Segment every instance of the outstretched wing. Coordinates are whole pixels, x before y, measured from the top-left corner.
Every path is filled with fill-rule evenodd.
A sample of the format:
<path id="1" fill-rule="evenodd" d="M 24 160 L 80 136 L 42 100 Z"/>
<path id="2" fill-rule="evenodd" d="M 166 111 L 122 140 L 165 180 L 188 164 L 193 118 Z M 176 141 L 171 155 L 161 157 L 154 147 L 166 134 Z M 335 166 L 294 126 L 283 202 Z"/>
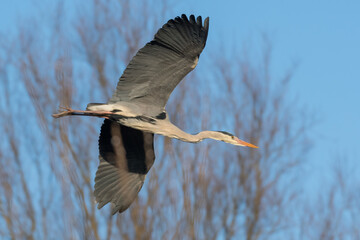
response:
<path id="1" fill-rule="evenodd" d="M 125 70 L 119 81 L 115 93 L 108 103 L 114 103 L 120 101 L 149 104 L 158 106 L 161 110 L 164 108 L 171 93 L 177 85 L 188 73 L 194 69 L 197 64 L 200 54 L 205 46 L 208 33 L 209 23 L 209 18 L 205 19 L 203 27 L 202 23 L 202 19 L 199 15 L 196 20 L 193 14 L 188 18 L 184 15 L 168 21 L 155 35 L 154 39 L 137 52 Z"/>
<path id="2" fill-rule="evenodd" d="M 109 120 L 105 120 L 101 128 L 99 140 L 100 164 L 96 173 L 95 182 L 95 189 L 94 193 L 99 209 L 109 202 L 112 204 L 112 213 L 121 212 L 125 211 L 131 204 L 138 194 L 145 180 L 145 176 L 153 164 L 155 159 L 153 147 L 153 134 L 144 132 L 124 126 L 114 121 Z"/>

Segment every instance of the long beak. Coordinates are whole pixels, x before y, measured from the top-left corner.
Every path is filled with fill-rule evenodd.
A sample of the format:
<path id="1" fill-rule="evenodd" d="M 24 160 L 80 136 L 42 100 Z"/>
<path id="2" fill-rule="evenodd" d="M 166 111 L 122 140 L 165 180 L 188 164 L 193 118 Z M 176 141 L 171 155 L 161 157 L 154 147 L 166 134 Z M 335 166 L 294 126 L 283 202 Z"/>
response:
<path id="1" fill-rule="evenodd" d="M 237 139 L 237 142 L 242 145 L 248 147 L 254 148 L 258 148 L 258 146 L 252 144 L 239 139 Z"/>

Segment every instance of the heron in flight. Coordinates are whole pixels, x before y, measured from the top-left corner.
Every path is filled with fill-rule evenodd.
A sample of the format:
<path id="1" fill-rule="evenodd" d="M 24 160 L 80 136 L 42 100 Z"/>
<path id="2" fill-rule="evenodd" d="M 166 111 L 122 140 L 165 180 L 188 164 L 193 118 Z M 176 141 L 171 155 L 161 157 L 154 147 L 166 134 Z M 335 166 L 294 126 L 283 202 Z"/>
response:
<path id="1" fill-rule="evenodd" d="M 184 132 L 169 121 L 165 106 L 172 91 L 185 76 L 196 67 L 200 54 L 205 47 L 209 28 L 209 17 L 203 22 L 201 16 L 195 18 L 193 14 L 188 18 L 184 15 L 170 20 L 158 30 L 153 39 L 137 52 L 130 62 L 120 78 L 112 98 L 106 104 L 94 103 L 88 104 L 86 111 L 76 110 L 67 107 L 63 112 L 52 115 L 56 118 L 71 115 L 93 116 L 104 118 L 99 139 L 99 154 L 100 164 L 95 176 L 95 189 L 94 193 L 99 209 L 110 202 L 112 206 L 112 214 L 125 211 L 135 199 L 143 184 L 147 173 L 153 164 L 155 159 L 153 144 L 153 137 L 155 133 L 187 142 L 196 143 L 208 138 L 218 140 L 235 145 L 256 148 L 256 146 L 241 140 L 232 134 L 222 131 L 203 131 L 194 135 Z"/>

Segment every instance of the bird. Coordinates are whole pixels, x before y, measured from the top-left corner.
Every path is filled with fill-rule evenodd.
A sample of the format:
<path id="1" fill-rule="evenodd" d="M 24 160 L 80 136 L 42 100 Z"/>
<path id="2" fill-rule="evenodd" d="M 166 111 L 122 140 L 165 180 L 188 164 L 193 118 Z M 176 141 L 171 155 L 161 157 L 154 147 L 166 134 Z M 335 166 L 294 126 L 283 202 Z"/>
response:
<path id="1" fill-rule="evenodd" d="M 56 118 L 72 115 L 90 116 L 104 118 L 99 137 L 99 157 L 100 163 L 95 178 L 94 194 L 99 209 L 110 202 L 112 214 L 124 212 L 134 201 L 143 185 L 147 174 L 155 161 L 154 144 L 154 134 L 158 134 L 190 143 L 196 143 L 209 138 L 229 143 L 233 145 L 257 148 L 257 146 L 239 139 L 234 135 L 224 131 L 203 131 L 193 135 L 183 131 L 170 122 L 165 106 L 171 93 L 181 80 L 196 67 L 200 56 L 206 44 L 209 27 L 209 16 L 203 22 L 201 17 L 182 15 L 169 20 L 156 33 L 153 39 L 137 52 L 127 66 L 119 80 L 114 94 L 107 103 L 90 103 L 85 110 L 74 110 L 70 108 L 63 108 L 63 111 L 52 116 Z"/>

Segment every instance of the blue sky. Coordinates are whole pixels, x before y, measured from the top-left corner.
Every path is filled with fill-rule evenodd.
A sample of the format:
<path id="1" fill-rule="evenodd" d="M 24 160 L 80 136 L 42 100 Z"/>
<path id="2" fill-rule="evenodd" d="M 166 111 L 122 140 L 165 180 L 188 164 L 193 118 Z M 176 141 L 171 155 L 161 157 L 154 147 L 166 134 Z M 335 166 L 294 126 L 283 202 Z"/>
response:
<path id="1" fill-rule="evenodd" d="M 210 31 L 207 47 L 213 46 L 220 41 L 226 46 L 235 46 L 241 49 L 243 43 L 259 37 L 263 33 L 267 33 L 274 46 L 272 71 L 275 75 L 283 73 L 295 62 L 299 64 L 294 75 L 291 92 L 320 119 L 313 131 L 314 147 L 310 154 L 310 172 L 312 177 L 320 177 L 328 171 L 318 171 L 318 169 L 328 169 L 328 165 L 340 155 L 344 155 L 350 159 L 355 167 L 360 156 L 360 142 L 357 138 L 360 134 L 360 98 L 359 94 L 360 86 L 360 1 L 311 0 L 299 1 L 228 1 L 184 0 L 174 4 L 175 10 L 162 18 L 171 18 L 182 13 L 210 16 Z M 31 15 L 32 9 L 30 1 L 13 0 L 15 1 L 0 1 L 0 30 L 11 30 L 17 20 L 18 15 Z"/>
<path id="2" fill-rule="evenodd" d="M 287 1 L 283 0 L 267 1 L 194 1 L 187 0 L 177 4 L 176 8 L 181 12 L 200 14 L 211 18 L 211 27 L 207 47 L 211 46 L 211 42 L 221 38 L 223 43 L 230 46 L 239 45 L 266 33 L 273 44 L 273 64 L 272 69 L 275 75 L 283 73 L 294 63 L 298 63 L 292 83 L 292 93 L 315 115 L 318 120 L 313 132 L 314 147 L 310 154 L 309 167 L 312 177 L 316 178 L 326 174 L 330 164 L 340 156 L 348 157 L 352 166 L 356 166 L 359 158 L 360 141 L 357 139 L 360 134 L 360 34 L 360 1 L 336 1 L 332 0 L 310 1 Z"/>

